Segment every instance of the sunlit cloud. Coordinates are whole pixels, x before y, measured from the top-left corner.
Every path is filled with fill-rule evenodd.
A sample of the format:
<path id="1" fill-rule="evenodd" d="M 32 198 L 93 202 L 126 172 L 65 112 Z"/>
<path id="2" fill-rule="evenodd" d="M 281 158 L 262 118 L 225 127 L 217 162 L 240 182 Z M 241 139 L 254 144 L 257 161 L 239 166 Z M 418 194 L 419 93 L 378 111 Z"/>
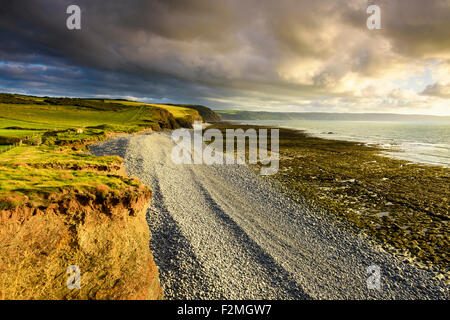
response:
<path id="1" fill-rule="evenodd" d="M 337 1 L 284 0 L 280 1 L 265 0 L 229 1 L 140 0 L 99 2 L 83 0 L 76 1 L 83 11 L 82 30 L 71 32 L 65 28 L 65 9 L 72 1 L 26 1 L 2 2 L 0 14 L 0 90 L 5 91 L 18 91 L 36 94 L 127 97 L 136 100 L 205 104 L 218 109 L 236 109 L 286 111 L 383 112 L 450 114 L 449 102 L 450 64 L 450 0 L 377 0 L 382 9 L 382 30 L 367 30 L 367 0 Z"/>

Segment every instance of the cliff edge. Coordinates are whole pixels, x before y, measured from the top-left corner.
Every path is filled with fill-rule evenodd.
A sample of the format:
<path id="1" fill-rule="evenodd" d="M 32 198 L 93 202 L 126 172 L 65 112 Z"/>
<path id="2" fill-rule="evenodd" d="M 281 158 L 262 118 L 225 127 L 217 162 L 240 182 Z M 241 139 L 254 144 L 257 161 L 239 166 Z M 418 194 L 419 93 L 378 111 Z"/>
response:
<path id="1" fill-rule="evenodd" d="M 162 291 L 159 284 L 158 271 L 148 246 L 149 229 L 145 220 L 146 210 L 150 202 L 151 190 L 134 179 L 133 184 L 119 192 L 110 190 L 106 185 L 100 185 L 88 192 L 80 192 L 75 189 L 49 195 L 48 205 L 40 205 L 26 200 L 19 206 L 0 210 L 0 299 L 162 299 Z M 79 290 L 76 286 L 76 267 L 80 274 Z"/>

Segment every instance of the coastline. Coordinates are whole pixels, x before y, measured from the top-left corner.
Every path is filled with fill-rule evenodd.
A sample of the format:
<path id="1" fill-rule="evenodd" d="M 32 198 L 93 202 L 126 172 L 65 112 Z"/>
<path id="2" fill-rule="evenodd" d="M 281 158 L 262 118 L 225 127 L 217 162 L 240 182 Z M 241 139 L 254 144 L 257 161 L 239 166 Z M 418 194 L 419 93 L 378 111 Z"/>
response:
<path id="1" fill-rule="evenodd" d="M 161 287 L 158 280 L 158 269 L 162 255 L 157 253 L 154 260 L 148 246 L 148 226 L 144 219 L 151 192 L 143 183 L 150 185 L 146 180 L 138 180 L 128 176 L 139 176 L 139 170 L 133 175 L 126 176 L 122 160 L 112 157 L 97 158 L 80 151 L 89 143 L 106 142 L 118 138 L 117 133 L 104 131 L 103 135 L 91 136 L 91 140 L 84 138 L 75 142 L 65 141 L 49 149 L 46 145 L 42 150 L 38 147 L 28 148 L 27 153 L 31 150 L 32 157 L 18 164 L 17 160 L 23 156 L 22 147 L 18 147 L 4 157 L 5 172 L 15 166 L 27 172 L 38 173 L 43 177 L 49 175 L 46 179 L 51 178 L 51 174 L 62 174 L 56 178 L 66 182 L 72 180 L 73 173 L 91 174 L 92 178 L 113 179 L 107 182 L 120 183 L 111 189 L 101 182 L 90 189 L 83 186 L 80 194 L 76 188 L 67 190 L 56 185 L 48 195 L 41 199 L 21 198 L 7 199 L 6 205 L 15 207 L 14 211 L 3 207 L 2 214 L 13 231 L 28 239 L 18 244 L 18 240 L 5 232 L 2 236 L 6 239 L 13 239 L 12 246 L 7 241 L 4 248 L 22 248 L 28 258 L 29 267 L 37 262 L 39 266 L 31 276 L 26 276 L 30 268 L 10 269 L 2 281 L 7 284 L 12 279 L 21 279 L 38 287 L 46 288 L 40 281 L 38 276 L 49 263 L 56 263 L 47 274 L 53 280 L 47 283 L 58 289 L 50 294 L 52 299 L 138 299 L 149 298 L 158 299 L 162 297 Z M 342 231 L 331 226 L 335 217 L 343 218 L 358 228 L 368 231 L 368 235 L 377 238 L 379 229 L 386 231 L 380 240 L 390 253 L 401 249 L 407 262 L 417 261 L 421 268 L 426 267 L 438 273 L 437 280 L 448 275 L 448 260 L 441 248 L 448 243 L 448 232 L 435 229 L 440 227 L 435 219 L 441 218 L 446 221 L 445 208 L 434 204 L 438 201 L 433 198 L 427 199 L 422 203 L 413 203 L 418 208 L 413 208 L 421 221 L 410 231 L 414 240 L 412 250 L 403 243 L 397 243 L 397 238 L 404 238 L 403 228 L 404 218 L 402 210 L 410 199 L 404 199 L 400 202 L 389 199 L 388 203 L 396 210 L 393 215 L 395 221 L 390 220 L 389 214 L 378 217 L 374 209 L 367 217 L 355 219 L 358 215 L 358 203 L 368 207 L 374 205 L 373 198 L 386 200 L 384 188 L 366 191 L 371 182 L 363 179 L 371 174 L 381 175 L 385 178 L 383 169 L 392 169 L 389 175 L 397 175 L 401 185 L 407 180 L 406 189 L 413 181 L 408 181 L 411 171 L 416 169 L 428 176 L 428 183 L 423 184 L 429 188 L 437 185 L 431 176 L 440 170 L 436 168 L 430 170 L 391 160 L 382 160 L 377 158 L 381 149 L 362 145 L 358 143 L 315 138 L 294 130 L 282 129 L 281 141 L 294 141 L 296 145 L 282 144 L 280 175 L 268 178 L 270 183 L 275 182 L 279 185 L 266 194 L 275 195 L 288 202 L 300 212 L 304 210 L 322 210 L 336 214 L 332 219 L 326 219 L 327 229 L 337 233 Z M 68 291 L 65 287 L 66 274 L 60 272 L 62 267 L 75 252 L 84 271 L 99 267 L 98 271 L 92 272 L 90 281 L 93 287 L 87 287 L 84 292 Z M 266 280 L 273 283 L 272 297 L 306 298 L 312 295 L 316 298 L 325 297 L 340 297 L 336 290 L 321 294 L 316 288 L 312 288 L 302 279 L 295 278 L 296 286 L 292 282 L 283 282 L 281 290 L 275 279 L 270 277 Z M 251 259 L 261 259 L 261 253 L 273 250 L 273 242 L 257 240 L 265 229 L 268 233 L 270 228 L 263 228 L 255 234 L 256 227 L 249 221 L 244 228 L 240 227 L 233 231 L 247 235 L 251 245 L 247 250 L 255 250 Z M 285 281 L 291 277 L 291 272 L 303 272 L 309 264 L 313 265 L 317 256 L 311 255 L 310 261 L 304 261 L 302 265 L 288 267 L 283 262 L 283 251 L 276 250 L 262 260 L 274 261 L 263 267 L 276 268 Z M 198 186 L 201 197 L 205 196 L 206 206 L 215 211 L 217 203 L 225 201 L 225 205 L 234 205 L 233 203 L 227 204 L 227 196 L 223 196 L 216 189 L 216 198 L 212 203 L 210 197 L 203 194 L 211 191 L 203 188 L 201 180 L 190 180 L 182 188 L 192 186 L 195 190 Z M 0 286 L 14 291 L 0 290 L 0 297 L 32 297 L 49 298 L 43 294 L 30 292 L 33 288 L 23 284 L 18 289 L 11 284 Z M 223 182 L 229 184 L 230 189 L 235 189 L 232 197 L 239 197 L 240 185 L 232 181 L 237 177 L 230 171 L 226 171 Z M 230 291 L 214 297 L 247 297 L 241 291 L 234 296 L 233 287 L 225 286 L 225 282 L 219 285 L 212 284 L 208 289 L 214 289 L 221 286 Z M 19 265 L 17 252 L 13 251 L 1 255 L 7 258 L 2 265 Z M 352 175 L 361 168 L 357 160 L 361 158 L 366 160 L 368 174 L 357 178 Z M 241 208 L 237 211 L 248 210 L 249 217 L 258 213 L 258 205 L 251 197 L 242 202 L 253 203 L 248 209 Z M 354 203 L 348 203 L 343 190 L 351 190 L 351 196 L 359 194 L 363 196 Z M 155 248 L 165 243 L 165 238 L 172 238 L 172 233 L 163 233 L 165 237 L 159 237 L 158 243 L 152 242 Z M 384 166 L 380 172 L 375 172 L 370 160 L 375 158 L 378 164 Z M 161 200 L 160 189 L 151 187 L 154 192 L 152 200 L 156 197 L 157 205 Z M 407 274 L 412 273 L 417 281 L 421 272 L 407 266 Z M 260 287 L 254 287 L 254 297 L 266 297 Z M 366 297 L 365 293 L 349 291 L 348 297 Z M 343 239 L 352 245 L 360 240 L 348 239 L 348 234 L 343 230 Z M 430 273 L 426 273 L 426 283 L 435 288 L 436 283 L 430 277 Z M 207 298 L 206 291 L 201 291 L 190 297 L 199 298 Z M 169 275 L 163 272 L 163 280 L 175 283 L 178 278 L 170 279 Z M 224 276 L 230 283 L 238 281 L 240 273 L 235 273 L 235 279 Z M 382 262 L 389 270 L 393 270 L 384 256 L 380 256 Z M 33 159 L 33 152 L 51 151 L 46 157 L 43 153 Z M 416 240 L 416 230 L 420 234 L 424 227 L 429 231 Z M 120 157 L 125 158 L 129 156 L 124 150 L 122 145 L 117 148 L 123 152 Z M 135 282 L 141 278 L 134 273 L 148 274 L 143 281 Z M 249 181 L 260 181 L 259 177 L 248 178 L 247 173 L 242 173 Z M 380 227 L 372 230 L 374 217 L 382 218 L 375 221 Z M 311 230 L 313 236 L 322 235 L 322 229 L 318 230 Z M 169 297 L 173 297 L 176 286 L 170 286 Z M 223 122 L 219 124 L 212 122 L 212 126 L 233 126 Z M 58 244 L 56 250 L 44 243 L 49 242 Z M 210 262 L 203 262 L 211 268 L 215 268 L 214 259 Z M 386 297 L 395 297 L 401 293 L 388 292 Z M 310 272 L 308 281 L 312 281 L 318 276 Z M 427 200 L 432 200 L 432 209 L 426 209 Z M 435 234 L 443 234 L 443 239 L 428 237 Z M 301 163 L 306 167 L 301 170 L 292 170 Z M 134 246 L 129 250 L 126 249 L 131 237 Z M 313 209 L 306 209 L 305 198 L 311 204 Z M 405 295 L 411 297 L 416 293 L 414 288 Z M 336 161 L 339 163 L 340 172 L 334 172 Z M 117 265 L 117 255 L 126 259 Z M 327 269 L 333 267 L 323 263 L 318 267 Z M 409 194 L 410 190 L 401 189 L 396 192 Z M 344 167 L 350 164 L 357 164 L 352 170 Z M 361 270 L 358 270 L 361 282 L 365 275 Z M 341 254 L 345 246 L 341 245 L 336 255 Z M 135 133 L 136 139 L 143 135 L 142 131 Z M 308 290 L 295 291 L 297 285 Z M 335 197 L 334 190 L 340 190 L 339 198 Z M 395 262 L 394 267 L 404 268 L 406 267 Z M 149 225 L 163 228 L 154 221 Z M 245 247 L 247 242 L 238 242 L 240 247 Z M 278 203 L 278 199 L 269 199 L 272 204 Z M 286 237 L 290 237 L 287 231 L 280 229 L 280 233 L 286 233 Z M 434 241 L 432 247 L 424 245 L 430 241 Z M 114 240 L 109 239 L 108 234 L 115 234 Z M 12 270 L 15 277 L 7 278 Z M 317 215 L 307 218 L 316 221 Z M 253 270 L 260 269 L 261 265 L 255 265 Z M 239 221 L 239 214 L 231 220 Z M 100 248 L 107 251 L 93 253 Z M 47 226 L 42 231 L 37 225 Z M 36 229 L 47 234 L 36 234 Z M 437 291 L 433 291 L 433 296 L 440 296 Z M 243 263 L 249 259 L 243 255 Z M 99 260 L 98 264 L 92 264 L 93 260 Z M 66 133 L 59 131 L 55 133 L 55 140 L 60 132 Z M 358 246 L 366 247 L 362 241 Z M 113 244 L 113 251 L 107 248 Z M 272 219 L 277 217 L 274 210 Z M 377 196 L 377 192 L 382 192 L 382 196 Z M 293 233 L 297 232 L 284 226 Z M 347 252 L 346 254 L 350 258 L 352 254 Z M 333 244 L 329 242 L 324 248 Z M 186 210 L 194 209 L 185 206 Z M 165 195 L 173 198 L 173 194 Z M 181 277 L 191 274 L 187 272 Z M 288 195 L 290 200 L 283 198 Z M 155 205 L 151 202 L 150 209 Z M 30 244 L 33 249 L 28 251 Z M 68 137 L 74 137 L 71 132 Z M 327 176 L 323 171 L 329 171 Z M 434 195 L 439 195 L 439 189 Z M 155 168 L 156 173 L 161 169 Z M 151 226 L 152 234 L 155 230 Z M 109 269 L 114 270 L 111 275 Z M 338 288 L 340 279 L 336 284 Z M 286 212 L 286 217 L 291 213 Z M 195 233 L 190 236 L 195 238 Z M 374 208 L 378 211 L 382 208 Z M 162 234 L 158 230 L 156 234 Z M 308 159 L 313 162 L 304 161 Z"/>
<path id="2" fill-rule="evenodd" d="M 442 153 L 441 148 L 450 151 L 450 145 L 446 144 L 442 144 L 443 141 L 432 143 L 421 141 L 421 142 L 408 139 L 398 140 L 392 138 L 382 137 L 379 134 L 371 137 L 346 133 L 338 133 L 342 126 L 349 124 L 351 125 L 357 123 L 362 126 L 367 125 L 387 124 L 392 125 L 420 125 L 420 127 L 431 125 L 437 125 L 441 130 L 449 124 L 443 122 L 410 123 L 390 121 L 392 122 L 355 121 L 348 121 L 344 123 L 342 121 L 328 121 L 325 126 L 322 121 L 318 121 L 317 126 L 321 128 L 320 130 L 314 125 L 310 127 L 306 126 L 314 123 L 318 120 L 303 121 L 304 128 L 298 128 L 299 125 L 298 120 L 287 120 L 287 124 L 280 125 L 281 121 L 271 120 L 224 120 L 232 124 L 270 126 L 292 130 L 296 130 L 314 137 L 329 140 L 346 141 L 360 143 L 365 145 L 383 149 L 381 154 L 385 156 L 418 164 L 429 166 L 437 166 L 450 168 L 450 162 L 447 160 L 450 156 Z M 339 126 L 336 128 L 331 124 L 334 122 Z"/>
<path id="3" fill-rule="evenodd" d="M 288 191 L 290 197 L 299 201 L 306 199 L 314 205 L 350 223 L 358 229 L 363 231 L 378 244 L 401 258 L 437 272 L 440 278 L 450 279 L 449 269 L 450 263 L 447 251 L 450 241 L 448 230 L 449 217 L 449 205 L 445 198 L 450 199 L 449 168 L 411 163 L 405 160 L 394 159 L 380 154 L 384 149 L 351 141 L 331 140 L 312 136 L 300 130 L 279 128 L 280 132 L 280 166 L 279 173 L 267 178 Z M 227 127 L 254 128 L 261 127 L 270 128 L 271 126 L 244 125 L 226 121 L 221 123 L 216 123 L 212 126 L 223 130 Z M 258 171 L 259 166 L 252 166 Z"/>
<path id="4" fill-rule="evenodd" d="M 444 282 L 436 278 L 436 272 L 399 259 L 390 252 L 373 245 L 359 234 L 347 229 L 333 216 L 307 202 L 295 201 L 268 180 L 263 178 L 248 165 L 177 165 L 171 162 L 170 157 L 172 142 L 168 133 L 129 135 L 110 139 L 95 146 L 93 152 L 98 155 L 109 154 L 124 156 L 124 164 L 129 174 L 137 177 L 153 190 L 154 194 L 147 218 L 151 231 L 150 245 L 160 272 L 161 285 L 167 299 L 431 299 L 448 299 L 448 291 Z M 379 265 L 383 271 L 383 290 L 366 290 L 367 267 L 372 264 Z"/>
<path id="5" fill-rule="evenodd" d="M 123 160 L 118 157 L 98 157 L 88 152 L 91 145 L 125 133 L 138 133 L 176 129 L 180 127 L 191 127 L 194 120 L 203 118 L 193 108 L 130 102 L 126 101 L 22 96 L 10 94 L 0 94 L 2 117 L 2 143 L 14 143 L 1 154 L 0 169 L 0 299 L 161 299 L 163 295 L 159 282 L 159 273 L 148 245 L 150 234 L 146 219 L 146 212 L 153 192 L 139 180 L 127 175 L 123 166 Z M 80 274 L 82 284 L 75 287 L 69 286 L 69 279 L 75 280 L 74 270 Z M 31 113 L 38 121 L 30 123 L 27 119 Z M 208 116 L 208 109 L 204 108 L 200 111 Z"/>

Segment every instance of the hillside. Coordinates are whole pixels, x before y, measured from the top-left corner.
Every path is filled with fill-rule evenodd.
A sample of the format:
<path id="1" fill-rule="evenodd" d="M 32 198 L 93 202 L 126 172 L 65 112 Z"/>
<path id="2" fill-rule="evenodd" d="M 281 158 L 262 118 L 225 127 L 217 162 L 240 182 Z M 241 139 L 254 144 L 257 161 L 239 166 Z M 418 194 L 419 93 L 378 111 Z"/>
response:
<path id="1" fill-rule="evenodd" d="M 130 107 L 140 107 L 144 106 L 153 109 L 162 109 L 168 111 L 176 120 L 179 125 L 183 127 L 191 127 L 191 124 L 196 120 L 203 120 L 200 114 L 195 109 L 185 107 L 165 104 L 155 104 L 138 102 L 134 101 L 114 100 L 101 100 L 105 103 L 109 104 L 114 105 L 118 103 Z"/>
<path id="2" fill-rule="evenodd" d="M 417 121 L 450 122 L 450 116 L 415 115 L 392 114 L 388 113 L 337 113 L 315 112 L 275 112 L 230 110 L 214 110 L 224 120 L 326 120 L 330 121 L 334 120 L 347 121 Z"/>
<path id="3" fill-rule="evenodd" d="M 174 106 L 182 107 L 187 108 L 193 109 L 197 111 L 203 119 L 204 121 L 209 122 L 217 122 L 221 120 L 220 116 L 215 112 L 206 106 L 198 105 L 181 104 L 175 105 L 174 103 Z"/>
<path id="4" fill-rule="evenodd" d="M 155 105 L 135 102 L 108 100 L 97 100 L 85 99 L 36 97 L 0 94 L 0 116 L 2 120 L 0 124 L 2 128 L 20 127 L 24 129 L 41 130 L 66 129 L 76 127 L 93 127 L 103 125 L 111 126 L 111 129 L 122 131 L 135 131 L 144 128 L 160 129 L 177 127 L 183 125 L 189 125 L 189 121 L 201 118 L 197 112 L 191 109 L 177 108 L 167 105 Z"/>
<path id="5" fill-rule="evenodd" d="M 153 105 L 122 101 L 39 97 L 5 94 L 0 95 L 0 299 L 157 299 L 162 297 L 157 268 L 148 247 L 149 232 L 145 217 L 152 192 L 137 179 L 127 177 L 120 158 L 110 156 L 96 157 L 88 153 L 90 143 L 103 140 L 117 133 L 129 133 L 147 130 L 173 129 L 182 126 L 191 127 L 193 121 L 201 118 L 196 110 L 166 105 Z M 66 286 L 67 268 L 76 264 L 81 270 L 81 290 L 71 290 Z"/>

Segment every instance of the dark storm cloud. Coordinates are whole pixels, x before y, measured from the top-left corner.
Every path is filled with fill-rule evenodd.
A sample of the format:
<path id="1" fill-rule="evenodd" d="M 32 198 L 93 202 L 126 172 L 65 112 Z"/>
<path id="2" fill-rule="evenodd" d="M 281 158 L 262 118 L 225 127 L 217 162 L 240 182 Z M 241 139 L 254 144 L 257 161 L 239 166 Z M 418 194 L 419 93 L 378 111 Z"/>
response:
<path id="1" fill-rule="evenodd" d="M 366 0 L 326 0 L 317 1 L 283 0 L 188 0 L 128 0 L 89 1 L 85 0 L 21 0 L 17 1 L 0 1 L 0 90 L 21 89 L 35 94 L 132 96 L 182 102 L 202 103 L 223 107 L 233 106 L 238 101 L 254 106 L 268 102 L 276 108 L 287 104 L 304 106 L 306 100 L 318 106 L 332 104 L 321 100 L 339 98 L 355 99 L 356 88 L 350 89 L 348 84 L 386 75 L 418 59 L 448 59 L 450 54 L 450 1 L 438 0 L 427 1 L 411 0 L 379 1 L 383 9 L 383 30 L 372 32 L 366 28 Z M 66 29 L 66 7 L 72 4 L 78 4 L 82 10 L 82 30 L 70 31 Z"/>
<path id="2" fill-rule="evenodd" d="M 450 84 L 444 85 L 439 83 L 435 83 L 431 85 L 429 85 L 423 90 L 421 94 L 431 96 L 447 98 L 450 98 Z"/>

